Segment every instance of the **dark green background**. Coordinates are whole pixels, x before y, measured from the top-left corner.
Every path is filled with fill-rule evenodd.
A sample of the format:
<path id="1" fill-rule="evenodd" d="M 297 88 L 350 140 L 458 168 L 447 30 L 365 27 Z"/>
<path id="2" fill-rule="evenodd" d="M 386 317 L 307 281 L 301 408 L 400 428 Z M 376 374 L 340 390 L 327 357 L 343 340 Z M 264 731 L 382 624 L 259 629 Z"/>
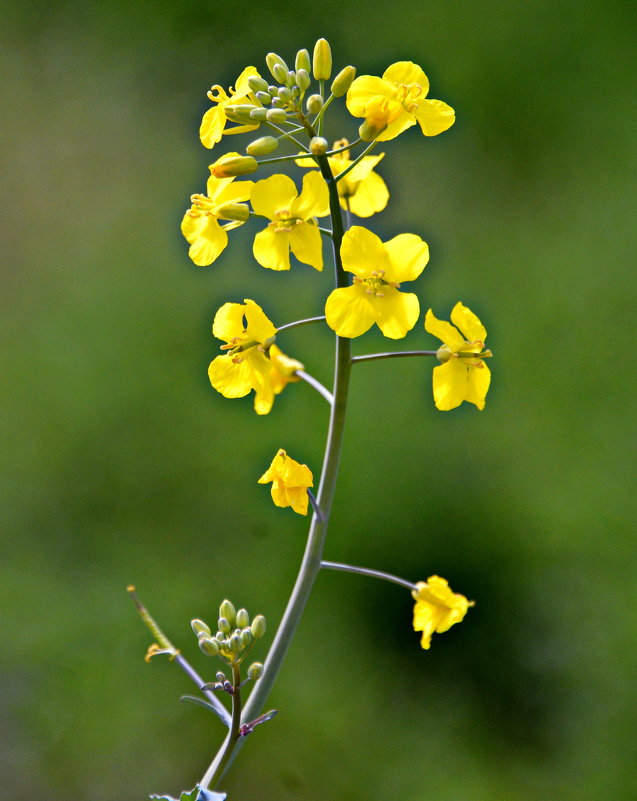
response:
<path id="1" fill-rule="evenodd" d="M 281 445 L 318 472 L 326 424 L 326 405 L 304 385 L 289 388 L 266 419 L 254 416 L 250 401 L 225 401 L 209 387 L 205 368 L 218 349 L 209 326 L 220 303 L 254 297 L 276 323 L 320 312 L 331 279 L 297 263 L 288 275 L 262 270 L 251 258 L 252 225 L 233 233 L 231 248 L 208 270 L 192 266 L 178 227 L 190 193 L 202 190 L 210 157 L 196 136 L 210 84 L 230 85 L 247 63 L 264 70 L 263 55 L 272 49 L 287 57 L 327 35 L 338 65 L 377 75 L 395 60 L 411 59 L 426 69 L 435 96 L 456 107 L 458 122 L 447 134 L 425 140 L 415 128 L 386 145 L 381 171 L 393 200 L 369 225 L 386 238 L 409 230 L 430 242 L 432 260 L 414 289 L 442 318 L 460 298 L 488 325 L 494 380 L 485 411 L 435 412 L 431 397 L 430 363 L 408 360 L 360 366 L 354 375 L 343 462 L 326 556 L 394 571 L 416 581 L 438 572 L 477 603 L 465 621 L 423 653 L 411 628 L 411 598 L 397 587 L 342 574 L 322 575 L 269 704 L 281 713 L 250 739 L 224 785 L 231 800 L 632 801 L 637 794 L 634 495 L 634 181 L 637 162 L 634 3 L 617 0 L 579 2 L 456 0 L 300 4 L 120 1 L 4 4 L 0 58 L 4 177 L 1 392 L 3 552 L 0 573 L 3 722 L 0 796 L 14 801 L 135 801 L 154 791 L 177 793 L 198 780 L 223 733 L 215 717 L 177 701 L 191 686 L 174 665 L 141 660 L 149 641 L 123 589 L 132 581 L 168 633 L 209 679 L 217 667 L 198 653 L 188 623 L 194 615 L 214 620 L 215 606 L 226 595 L 277 624 L 303 549 L 306 521 L 274 506 L 256 480 Z M 301 329 L 280 343 L 325 382 L 331 370 L 331 340 L 326 331 Z M 358 354 L 389 344 L 374 333 L 354 343 Z M 420 322 L 404 346 L 432 347 Z M 343 116 L 328 136 L 353 135 L 357 126 Z"/>

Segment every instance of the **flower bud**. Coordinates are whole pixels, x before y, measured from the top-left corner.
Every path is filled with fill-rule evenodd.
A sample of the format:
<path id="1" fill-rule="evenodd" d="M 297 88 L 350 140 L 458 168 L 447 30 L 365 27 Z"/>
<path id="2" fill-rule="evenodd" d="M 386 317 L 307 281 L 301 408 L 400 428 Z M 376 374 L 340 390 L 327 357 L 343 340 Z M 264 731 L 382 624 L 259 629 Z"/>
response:
<path id="1" fill-rule="evenodd" d="M 267 90 L 269 94 L 273 97 L 278 96 L 278 89 L 279 87 L 273 85 L 269 85 Z"/>
<path id="2" fill-rule="evenodd" d="M 292 99 L 292 94 L 291 90 L 287 87 L 281 87 L 278 92 L 278 97 L 286 103 L 290 103 Z"/>
<path id="3" fill-rule="evenodd" d="M 265 121 L 267 116 L 267 109 L 263 108 L 254 108 L 250 113 L 250 119 L 259 122 Z M 269 102 L 271 98 L 267 95 Z"/>
<path id="4" fill-rule="evenodd" d="M 193 631 L 196 636 L 203 634 L 208 637 L 212 636 L 211 635 L 211 631 L 205 622 L 199 619 L 193 619 L 191 622 L 191 626 Z"/>
<path id="5" fill-rule="evenodd" d="M 223 157 L 209 168 L 212 175 L 218 178 L 246 175 L 257 171 L 259 165 L 253 157 L 249 156 L 232 156 L 228 157 Z"/>
<path id="6" fill-rule="evenodd" d="M 271 136 L 265 136 L 255 140 L 249 144 L 246 148 L 247 153 L 252 156 L 257 156 L 266 155 L 277 149 L 279 143 L 277 139 Z M 238 621 L 236 625 L 240 625 Z"/>
<path id="7" fill-rule="evenodd" d="M 226 680 L 226 676 L 224 672 L 222 671 L 218 671 L 215 676 L 215 677 L 218 682 L 222 682 Z"/>
<path id="8" fill-rule="evenodd" d="M 301 90 L 306 90 L 310 86 L 311 80 L 309 73 L 306 69 L 298 69 L 296 75 L 296 81 Z"/>
<path id="9" fill-rule="evenodd" d="M 284 109 L 278 108 L 272 108 L 267 111 L 266 118 L 268 121 L 273 123 L 278 124 L 285 122 L 287 118 L 287 115 Z"/>
<path id="10" fill-rule="evenodd" d="M 267 90 L 257 92 L 256 95 L 257 99 L 264 105 L 268 105 L 271 103 L 272 95 L 271 96 Z"/>
<path id="11" fill-rule="evenodd" d="M 276 80 L 280 83 L 285 83 L 287 79 L 288 73 L 287 69 L 281 64 L 275 64 L 272 70 L 273 75 Z"/>
<path id="12" fill-rule="evenodd" d="M 251 680 L 256 681 L 262 676 L 264 668 L 263 664 L 259 662 L 255 662 L 250 665 L 247 671 L 247 675 Z"/>
<path id="13" fill-rule="evenodd" d="M 205 655 L 212 656 L 217 656 L 219 653 L 219 646 L 215 640 L 211 638 L 203 636 L 198 639 L 198 644 L 200 649 Z"/>
<path id="14" fill-rule="evenodd" d="M 228 634 L 233 629 L 230 623 L 227 618 L 220 617 L 218 621 L 219 630 L 224 634 Z"/>
<path id="15" fill-rule="evenodd" d="M 240 222 L 246 222 L 249 218 L 249 208 L 247 204 L 243 203 L 228 203 L 216 209 L 216 216 L 223 219 Z"/>
<path id="16" fill-rule="evenodd" d="M 307 98 L 306 104 L 307 110 L 310 114 L 316 114 L 322 109 L 323 105 L 323 97 L 319 94 L 314 94 Z"/>
<path id="17" fill-rule="evenodd" d="M 246 628 L 241 631 L 240 637 L 243 647 L 247 647 L 253 641 L 253 636 L 250 628 Z"/>
<path id="18" fill-rule="evenodd" d="M 436 355 L 437 359 L 442 363 L 449 361 L 452 357 L 453 353 L 447 345 L 443 345 L 437 350 Z"/>
<path id="19" fill-rule="evenodd" d="M 236 616 L 236 610 L 232 602 L 225 598 L 220 605 L 219 612 L 219 617 L 224 618 L 228 621 L 231 626 L 234 625 L 235 620 Z M 223 628 L 220 625 L 219 628 Z"/>
<path id="20" fill-rule="evenodd" d="M 257 615 L 254 619 L 251 625 L 251 630 L 253 635 L 255 639 L 260 639 L 265 635 L 266 629 L 266 618 L 262 615 Z"/>
<path id="21" fill-rule="evenodd" d="M 286 103 L 282 98 L 277 95 L 276 97 L 272 98 L 272 107 L 274 108 L 283 109 L 285 108 L 287 104 Z M 267 114 L 266 117 L 267 119 Z"/>
<path id="22" fill-rule="evenodd" d="M 314 155 L 324 155 L 327 150 L 329 145 L 327 140 L 325 138 L 316 136 L 311 139 L 309 144 L 309 148 L 310 152 Z"/>
<path id="23" fill-rule="evenodd" d="M 301 69 L 309 73 L 311 67 L 311 63 L 309 53 L 306 49 L 302 49 L 297 52 L 295 63 L 295 67 L 297 74 L 297 80 L 298 78 L 298 73 Z"/>
<path id="24" fill-rule="evenodd" d="M 288 87 L 292 87 L 296 82 L 296 75 L 295 71 L 291 70 L 290 69 L 287 74 L 285 82 Z"/>
<path id="25" fill-rule="evenodd" d="M 224 110 L 225 115 L 230 121 L 238 123 L 248 123 L 251 121 L 250 116 L 250 112 L 256 107 L 252 104 L 240 104 L 236 105 L 227 105 Z"/>
<path id="26" fill-rule="evenodd" d="M 250 76 L 248 79 L 248 84 L 251 90 L 255 93 L 259 91 L 267 90 L 268 84 L 264 79 L 259 76 Z"/>
<path id="27" fill-rule="evenodd" d="M 217 631 L 214 638 L 215 639 L 221 644 L 224 640 L 224 633 L 220 631 Z"/>
<path id="28" fill-rule="evenodd" d="M 243 645 L 241 637 L 238 633 L 232 635 L 229 641 L 230 650 L 235 653 L 239 653 L 243 649 Z"/>
<path id="29" fill-rule="evenodd" d="M 330 78 L 332 66 L 332 59 L 330 45 L 324 38 L 320 38 L 315 45 L 313 55 L 313 75 L 316 80 L 327 80 Z"/>
<path id="30" fill-rule="evenodd" d="M 281 65 L 287 74 L 288 68 L 284 60 L 279 56 L 275 53 L 271 52 L 266 55 L 266 63 L 272 75 L 276 78 L 274 71 L 275 66 Z"/>
<path id="31" fill-rule="evenodd" d="M 237 611 L 236 618 L 236 625 L 239 627 L 244 628 L 249 625 L 249 615 L 246 609 L 242 608 Z"/>
<path id="32" fill-rule="evenodd" d="M 332 83 L 331 88 L 332 94 L 336 97 L 341 97 L 348 91 L 356 75 L 356 69 L 352 66 L 347 66 L 340 71 Z"/>

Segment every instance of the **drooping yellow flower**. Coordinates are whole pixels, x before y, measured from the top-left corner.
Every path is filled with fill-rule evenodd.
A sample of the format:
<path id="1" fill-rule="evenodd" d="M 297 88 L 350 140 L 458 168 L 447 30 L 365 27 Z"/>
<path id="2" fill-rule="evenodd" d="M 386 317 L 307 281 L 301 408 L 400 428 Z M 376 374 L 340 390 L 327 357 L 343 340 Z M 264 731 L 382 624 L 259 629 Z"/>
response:
<path id="1" fill-rule="evenodd" d="M 386 154 L 382 153 L 374 156 L 364 156 L 358 164 L 339 181 L 337 185 L 341 207 L 349 210 L 359 217 L 366 218 L 382 210 L 386 207 L 389 197 L 388 189 L 383 179 L 373 169 Z M 348 149 L 327 158 L 333 175 L 337 175 L 349 167 L 353 163 Z M 296 164 L 303 167 L 314 167 L 315 163 L 310 159 L 297 159 Z M 333 149 L 338 149 L 349 144 L 347 138 L 334 142 Z"/>
<path id="2" fill-rule="evenodd" d="M 344 269 L 352 273 L 354 277 L 352 286 L 335 289 L 327 299 L 325 310 L 327 323 L 341 337 L 356 337 L 365 333 L 375 322 L 386 337 L 394 339 L 402 338 L 416 323 L 420 310 L 418 298 L 415 294 L 399 292 L 400 282 L 413 280 L 418 277 L 428 262 L 429 252 L 427 244 L 415 234 L 401 234 L 384 243 L 374 234 L 362 226 L 353 226 L 344 235 L 340 251 Z"/>
<path id="3" fill-rule="evenodd" d="M 234 178 L 218 178 L 211 174 L 207 182 L 207 195 L 195 194 L 191 196 L 192 207 L 184 214 L 181 225 L 182 234 L 190 244 L 189 255 L 193 262 L 199 266 L 206 266 L 215 261 L 228 244 L 227 231 L 239 226 L 249 218 L 249 208 L 241 202 L 248 200 L 253 186 L 253 181 L 241 181 L 233 184 Z M 221 225 L 219 219 L 226 219 L 231 221 Z"/>
<path id="4" fill-rule="evenodd" d="M 455 117 L 453 109 L 442 101 L 427 98 L 429 82 L 423 70 L 413 62 L 402 61 L 392 64 L 384 73 L 382 78 L 367 75 L 361 76 L 355 79 L 347 94 L 347 108 L 353 116 L 369 118 L 370 125 L 388 125 L 377 137 L 380 142 L 391 139 L 418 122 L 424 135 L 429 136 L 436 135 L 446 130 L 453 124 Z"/>
<path id="5" fill-rule="evenodd" d="M 474 606 L 474 601 L 469 601 L 463 595 L 453 593 L 449 587 L 447 580 L 434 575 L 428 578 L 427 582 L 418 582 L 412 595 L 415 600 L 413 626 L 415 631 L 422 631 L 421 645 L 424 650 L 430 648 L 432 633 L 443 633 L 456 623 L 462 621 L 469 607 Z"/>
<path id="6" fill-rule="evenodd" d="M 304 176 L 302 193 L 298 196 L 294 181 L 286 175 L 278 174 L 255 183 L 250 197 L 254 212 L 271 220 L 267 227 L 256 235 L 253 247 L 254 256 L 258 263 L 267 268 L 280 271 L 290 269 L 290 249 L 299 261 L 310 265 L 320 271 L 323 265 L 321 234 L 314 219 L 329 214 L 329 195 L 326 183 L 318 172 L 312 172 Z"/>
<path id="7" fill-rule="evenodd" d="M 254 389 L 257 394 L 268 392 L 269 376 L 271 365 L 265 350 L 272 344 L 277 330 L 261 309 L 254 301 L 247 299 L 242 303 L 226 303 L 216 313 L 213 324 L 213 335 L 227 343 L 220 347 L 228 352 L 215 358 L 209 366 L 208 374 L 212 386 L 225 397 L 231 398 L 243 397 Z"/>
<path id="8" fill-rule="evenodd" d="M 276 395 L 280 394 L 289 383 L 297 382 L 301 380 L 296 374 L 296 370 L 304 370 L 304 364 L 284 354 L 277 345 L 273 344 L 268 348 L 268 355 L 270 362 L 270 370 L 266 380 L 260 390 L 255 393 L 254 406 L 256 413 L 260 415 L 268 414 L 271 410 Z"/>
<path id="9" fill-rule="evenodd" d="M 458 302 L 451 311 L 451 320 L 454 325 L 436 318 L 431 309 L 427 312 L 425 320 L 425 329 L 445 343 L 437 350 L 437 358 L 443 363 L 433 369 L 433 390 L 435 405 L 440 410 L 449 410 L 457 407 L 465 400 L 476 405 L 481 411 L 484 407 L 486 395 L 490 385 L 491 373 L 483 359 L 492 356 L 492 351 L 485 349 L 486 330 L 479 319 L 469 308 Z"/>
<path id="10" fill-rule="evenodd" d="M 260 124 L 236 126 L 226 131 L 225 128 L 228 121 L 225 112 L 226 106 L 250 103 L 260 108 L 262 106 L 248 85 L 248 79 L 253 76 L 260 77 L 258 71 L 250 66 L 245 68 L 236 81 L 236 88 L 229 87 L 229 94 L 219 85 L 214 85 L 208 93 L 208 97 L 215 105 L 204 114 L 200 128 L 200 137 L 203 145 L 210 149 L 221 140 L 223 134 L 243 133 L 257 129 Z"/>
<path id="11" fill-rule="evenodd" d="M 272 482 L 271 495 L 275 505 L 281 507 L 290 506 L 296 512 L 303 515 L 307 515 L 308 505 L 308 488 L 313 486 L 313 477 L 310 468 L 297 462 L 286 454 L 286 450 L 280 449 L 265 474 L 259 479 L 258 483 L 267 483 Z"/>

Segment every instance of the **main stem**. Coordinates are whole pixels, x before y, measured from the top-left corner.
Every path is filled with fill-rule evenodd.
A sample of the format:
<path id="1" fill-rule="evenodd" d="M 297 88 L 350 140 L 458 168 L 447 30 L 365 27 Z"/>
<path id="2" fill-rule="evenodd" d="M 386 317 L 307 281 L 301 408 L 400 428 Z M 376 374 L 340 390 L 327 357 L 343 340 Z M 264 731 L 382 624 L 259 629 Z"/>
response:
<path id="1" fill-rule="evenodd" d="M 275 681 L 300 620 L 320 569 L 323 551 L 336 485 L 341 454 L 351 365 L 350 356 L 350 339 L 336 336 L 336 343 L 333 397 L 329 428 L 317 500 L 321 515 L 313 515 L 303 558 L 292 593 L 264 664 L 264 673 L 256 683 L 244 708 L 242 722 L 249 722 L 258 716 Z M 329 190 L 336 288 L 348 286 L 347 275 L 343 269 L 340 254 L 340 249 L 344 228 L 337 186 L 328 163 L 327 156 L 317 156 L 318 163 Z M 212 780 L 219 781 L 246 738 L 233 739 L 231 731 L 200 782 L 201 788 L 208 788 Z M 304 124 L 311 138 L 316 134 L 306 119 Z"/>

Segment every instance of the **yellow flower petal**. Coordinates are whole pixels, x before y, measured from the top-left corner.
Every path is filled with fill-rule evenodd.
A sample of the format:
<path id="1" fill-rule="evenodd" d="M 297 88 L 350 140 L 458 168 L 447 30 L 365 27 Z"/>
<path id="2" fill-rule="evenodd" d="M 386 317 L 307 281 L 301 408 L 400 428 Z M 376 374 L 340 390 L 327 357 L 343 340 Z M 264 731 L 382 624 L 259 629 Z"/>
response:
<path id="1" fill-rule="evenodd" d="M 376 307 L 377 324 L 386 337 L 394 339 L 403 338 L 409 330 L 413 328 L 417 321 L 420 313 L 419 301 L 415 294 L 400 292 L 395 287 L 387 286 L 384 289 L 384 297 L 375 298 L 374 303 Z"/>
<path id="2" fill-rule="evenodd" d="M 357 164 L 343 180 L 349 180 L 353 182 L 357 182 L 362 181 L 370 175 L 375 167 L 383 158 L 385 154 L 383 153 L 373 156 L 366 156 Z M 351 161 L 341 161 L 340 171 L 348 167 Z M 329 161 L 336 162 L 335 157 Z"/>
<path id="3" fill-rule="evenodd" d="M 354 284 L 348 287 L 333 290 L 327 300 L 325 308 L 326 320 L 328 324 L 339 336 L 351 338 L 356 337 L 364 333 L 376 322 L 378 311 L 371 295 L 367 293 L 363 285 L 359 284 Z"/>
<path id="4" fill-rule="evenodd" d="M 346 104 L 348 110 L 354 117 L 364 117 L 367 105 L 374 96 L 382 96 L 392 100 L 396 94 L 396 87 L 379 77 L 367 75 L 363 75 L 355 79 L 347 93 Z"/>
<path id="5" fill-rule="evenodd" d="M 276 335 L 276 329 L 258 304 L 249 299 L 244 299 L 245 305 L 244 312 L 247 323 L 246 328 L 246 336 L 250 339 L 263 344 Z"/>
<path id="6" fill-rule="evenodd" d="M 200 127 L 200 138 L 202 143 L 206 148 L 210 149 L 221 140 L 224 128 L 227 120 L 224 110 L 222 106 L 214 106 L 206 111 L 202 119 Z"/>
<path id="7" fill-rule="evenodd" d="M 382 211 L 386 207 L 389 197 L 389 192 L 383 179 L 377 173 L 372 172 L 363 180 L 358 183 L 354 192 L 349 199 L 349 208 L 352 213 L 361 218 L 367 218 L 378 212 Z M 341 205 L 347 209 L 347 203 L 342 200 Z"/>
<path id="8" fill-rule="evenodd" d="M 225 397 L 230 398 L 242 397 L 248 394 L 253 387 L 253 371 L 251 362 L 245 358 L 238 363 L 234 361 L 232 355 L 224 354 L 215 358 L 209 366 L 208 373 L 212 386 Z"/>
<path id="9" fill-rule="evenodd" d="M 241 73 L 237 79 L 235 86 L 233 102 L 241 103 L 245 97 L 251 93 L 251 90 L 248 83 L 248 79 L 251 77 L 260 77 L 258 70 L 252 66 L 247 66 Z"/>
<path id="10" fill-rule="evenodd" d="M 453 625 L 463 620 L 468 610 L 474 603 L 467 600 L 463 595 L 452 592 L 446 580 L 437 576 L 430 576 L 426 582 L 418 582 L 412 594 L 415 600 L 413 626 L 415 631 L 422 631 L 421 645 L 423 649 L 429 649 L 433 633 L 444 633 Z"/>
<path id="11" fill-rule="evenodd" d="M 430 308 L 426 314 L 424 326 L 427 332 L 437 337 L 454 353 L 460 351 L 465 341 L 457 329 L 447 321 L 437 319 Z"/>
<path id="12" fill-rule="evenodd" d="M 403 110 L 397 118 L 387 126 L 387 128 L 377 137 L 377 141 L 387 141 L 396 137 L 410 127 L 411 127 L 417 123 L 413 115 Z"/>
<path id="13" fill-rule="evenodd" d="M 253 254 L 256 260 L 261 266 L 278 271 L 290 269 L 289 253 L 290 239 L 289 233 L 282 231 L 275 231 L 272 227 L 268 227 L 256 235 L 253 245 Z"/>
<path id="14" fill-rule="evenodd" d="M 457 407 L 466 399 L 468 388 L 468 367 L 462 358 L 450 358 L 447 362 L 435 367 L 433 371 L 433 393 L 435 405 L 439 410 L 446 411 Z"/>
<path id="15" fill-rule="evenodd" d="M 323 266 L 322 243 L 321 234 L 318 227 L 307 222 L 303 222 L 295 226 L 289 235 L 289 244 L 292 252 L 298 260 L 313 267 L 321 272 Z"/>
<path id="16" fill-rule="evenodd" d="M 388 270 L 390 266 L 389 258 L 381 239 L 363 226 L 352 226 L 343 237 L 340 251 L 344 269 L 359 277 L 368 277 L 372 271 Z"/>
<path id="17" fill-rule="evenodd" d="M 224 203 L 243 202 L 250 199 L 251 192 L 254 186 L 254 181 L 234 181 L 224 187 L 218 188 L 218 193 L 214 198 L 216 203 Z M 229 179 L 215 179 L 218 181 L 226 181 Z M 214 175 L 210 177 L 214 180 Z"/>
<path id="18" fill-rule="evenodd" d="M 422 96 L 426 98 L 429 88 L 429 82 L 423 70 L 417 65 L 410 61 L 402 61 L 390 65 L 385 71 L 382 78 L 386 81 L 401 85 L 417 85 L 423 88 Z"/>
<path id="19" fill-rule="evenodd" d="M 212 332 L 215 337 L 226 342 L 242 336 L 244 332 L 244 324 L 243 320 L 244 312 L 243 304 L 227 302 L 216 313 L 213 323 Z"/>
<path id="20" fill-rule="evenodd" d="M 313 217 L 322 217 L 329 214 L 329 192 L 327 185 L 319 171 L 313 171 L 303 176 L 303 186 L 302 191 L 299 197 L 292 201 L 290 209 L 290 216 L 303 220 L 307 220 Z"/>
<path id="21" fill-rule="evenodd" d="M 453 308 L 450 316 L 453 323 L 462 333 L 468 342 L 476 341 L 485 342 L 487 333 L 485 328 L 479 319 L 469 308 L 458 302 Z"/>
<path id="22" fill-rule="evenodd" d="M 482 360 L 479 365 L 471 365 L 468 370 L 465 400 L 476 405 L 479 410 L 483 410 L 485 405 L 485 399 L 490 385 L 491 377 L 491 373 L 486 363 Z"/>
<path id="23" fill-rule="evenodd" d="M 450 128 L 455 123 L 455 112 L 449 105 L 440 100 L 428 99 L 420 101 L 414 113 L 424 135 L 429 136 L 434 136 Z"/>
<path id="24" fill-rule="evenodd" d="M 219 224 L 216 218 L 204 214 L 194 217 L 186 213 L 182 221 L 181 228 L 182 233 L 190 244 L 189 256 L 194 263 L 199 266 L 207 266 L 214 262 L 228 244 L 227 234 Z"/>
<path id="25" fill-rule="evenodd" d="M 291 506 L 296 513 L 307 515 L 308 499 L 307 489 L 313 485 L 313 476 L 308 467 L 297 462 L 287 455 L 282 448 L 276 455 L 266 473 L 259 479 L 257 483 L 267 483 L 272 482 L 271 494 L 274 504 L 280 507 Z"/>
<path id="26" fill-rule="evenodd" d="M 262 215 L 272 220 L 276 218 L 277 212 L 283 209 L 289 210 L 297 195 L 296 187 L 293 180 L 286 175 L 277 174 L 256 182 L 252 190 L 251 197 L 252 206 L 255 213 Z"/>
<path id="27" fill-rule="evenodd" d="M 413 281 L 422 273 L 429 260 L 429 247 L 418 235 L 405 233 L 398 235 L 384 244 L 389 256 L 390 266 L 386 273 L 385 278 L 389 281 L 400 283 L 404 281 Z"/>

